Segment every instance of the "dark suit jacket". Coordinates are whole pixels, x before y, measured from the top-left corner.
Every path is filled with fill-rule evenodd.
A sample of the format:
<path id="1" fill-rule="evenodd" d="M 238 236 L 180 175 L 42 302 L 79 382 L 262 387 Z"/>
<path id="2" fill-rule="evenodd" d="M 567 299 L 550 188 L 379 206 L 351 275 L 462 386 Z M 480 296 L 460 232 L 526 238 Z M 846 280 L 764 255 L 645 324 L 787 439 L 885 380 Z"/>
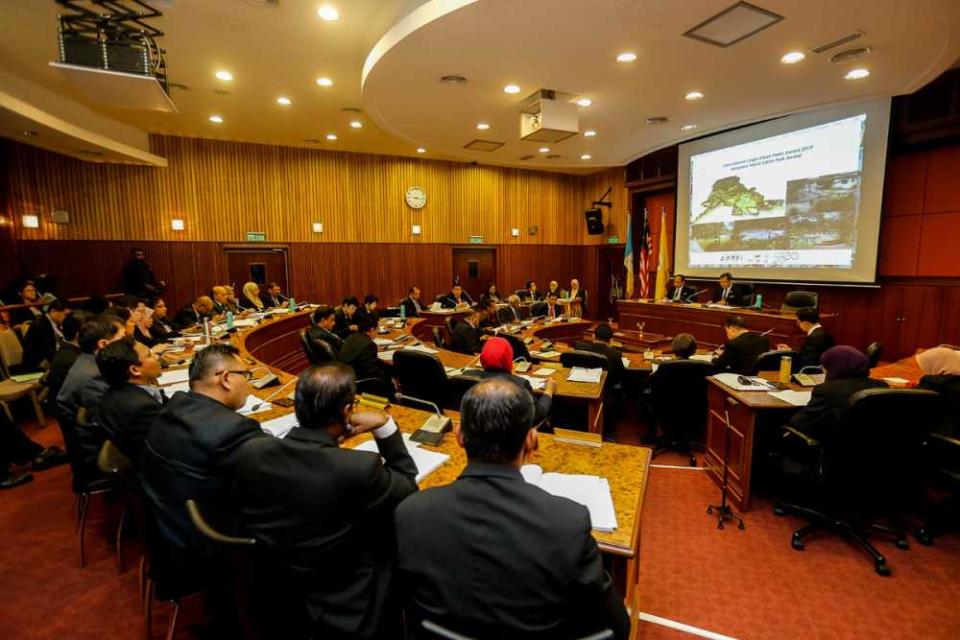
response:
<path id="1" fill-rule="evenodd" d="M 270 296 L 267 292 L 263 292 L 260 297 L 261 301 L 265 308 L 276 308 L 280 307 L 284 305 L 284 301 L 279 297 Z"/>
<path id="2" fill-rule="evenodd" d="M 95 419 L 108 438 L 125 454 L 135 462 L 139 460 L 143 446 L 153 422 L 160 413 L 162 406 L 149 392 L 137 385 L 127 384 L 122 387 L 108 390 L 94 410 Z"/>
<path id="3" fill-rule="evenodd" d="M 943 435 L 954 438 L 960 438 L 960 375 L 925 375 L 919 380 L 918 388 L 926 389 L 938 392 L 945 400 L 947 407 L 946 413 L 935 431 Z"/>
<path id="4" fill-rule="evenodd" d="M 552 400 L 551 396 L 544 394 L 536 395 L 529 381 L 519 376 L 499 371 L 484 371 L 469 374 L 482 379 L 497 377 L 505 378 L 525 389 L 531 396 L 535 405 L 535 411 L 534 424 L 539 424 L 549 417 L 552 407 Z"/>
<path id="5" fill-rule="evenodd" d="M 612 387 L 615 385 L 622 383 L 625 373 L 625 369 L 622 359 L 623 355 L 622 351 L 608 344 L 600 342 L 594 342 L 580 341 L 575 343 L 574 349 L 593 352 L 604 356 L 608 361 L 608 384 Z"/>
<path id="6" fill-rule="evenodd" d="M 205 516 L 224 532 L 235 531 L 238 512 L 230 491 L 240 446 L 251 439 L 272 437 L 263 432 L 255 420 L 242 416 L 212 398 L 191 392 L 178 392 L 168 400 L 152 425 L 143 449 L 138 472 L 144 490 L 152 506 L 160 533 L 168 543 L 182 549 L 204 549 L 209 546 L 194 529 L 185 506 L 185 500 L 192 498 L 199 503 Z"/>
<path id="7" fill-rule="evenodd" d="M 748 306 L 749 300 L 751 289 L 749 285 L 733 283 L 726 302 L 731 306 Z M 723 289 L 719 287 L 714 292 L 712 302 L 722 302 Z"/>
<path id="8" fill-rule="evenodd" d="M 42 307 L 31 307 L 29 308 L 25 308 L 15 309 L 9 312 L 10 322 L 10 326 L 14 326 L 19 325 L 25 322 L 32 322 L 40 320 L 43 314 L 34 313 L 34 309 L 40 311 Z M 22 304 L 25 302 L 22 299 L 10 304 Z"/>
<path id="9" fill-rule="evenodd" d="M 73 364 L 79 356 L 81 352 L 78 346 L 65 342 L 63 342 L 54 356 L 50 366 L 46 380 L 46 383 L 49 389 L 48 401 L 55 404 L 57 396 L 62 387 L 68 373 Z"/>
<path id="10" fill-rule="evenodd" d="M 202 325 L 204 316 L 198 312 L 193 308 L 192 304 L 188 304 L 179 310 L 173 319 L 171 323 L 174 328 L 179 331 L 198 325 Z"/>
<path id="11" fill-rule="evenodd" d="M 508 305 L 505 307 L 501 307 L 497 312 L 497 319 L 500 324 L 515 323 L 520 322 L 521 318 L 520 310 Z"/>
<path id="12" fill-rule="evenodd" d="M 818 327 L 805 338 L 802 343 L 800 349 L 800 367 L 809 366 L 816 366 L 820 365 L 820 358 L 825 351 L 834 346 L 835 342 L 833 337 L 821 327 Z"/>
<path id="13" fill-rule="evenodd" d="M 679 299 L 683 302 L 688 302 L 692 301 L 693 295 L 697 292 L 697 288 L 685 284 L 680 287 Z M 667 299 L 673 301 L 677 289 L 671 286 L 667 293 Z"/>
<path id="14" fill-rule="evenodd" d="M 426 490 L 405 500 L 396 511 L 398 551 L 397 571 L 398 593 L 403 595 L 409 629 L 418 629 L 420 620 L 429 619 L 453 631 L 473 637 L 507 639 L 571 638 L 610 628 L 617 638 L 627 638 L 630 623 L 620 596 L 606 574 L 585 507 L 564 498 L 555 497 L 524 481 L 517 469 L 504 465 L 471 462 L 453 484 Z"/>
<path id="15" fill-rule="evenodd" d="M 213 312 L 212 310 L 213 315 L 223 315 L 229 310 L 226 304 L 222 304 L 215 299 L 213 299 Z"/>
<path id="16" fill-rule="evenodd" d="M 166 341 L 179 336 L 179 331 L 174 328 L 174 327 L 167 318 L 162 319 L 155 319 L 153 324 L 150 328 L 151 335 L 157 343 Z"/>
<path id="17" fill-rule="evenodd" d="M 335 355 L 338 354 L 344 343 L 344 340 L 338 335 L 319 326 L 314 325 L 307 330 L 311 340 L 324 340 L 332 347 Z"/>
<path id="18" fill-rule="evenodd" d="M 722 354 L 713 360 L 714 365 L 720 372 L 748 373 L 757 356 L 770 350 L 769 340 L 764 336 L 751 332 L 747 332 L 726 343 Z"/>
<path id="19" fill-rule="evenodd" d="M 461 320 L 457 324 L 451 337 L 451 349 L 460 353 L 469 354 L 479 354 L 482 348 L 479 329 L 472 326 L 465 320 Z"/>
<path id="20" fill-rule="evenodd" d="M 388 393 L 392 388 L 392 379 L 386 368 L 385 364 L 377 356 L 378 350 L 376 345 L 366 333 L 354 333 L 345 340 L 338 354 L 338 360 L 351 366 L 354 370 L 357 380 L 371 378 L 379 380 L 384 391 L 388 395 L 393 395 Z"/>
<path id="21" fill-rule="evenodd" d="M 888 387 L 886 382 L 869 378 L 845 378 L 821 383 L 813 388 L 810 402 L 789 420 L 791 426 L 813 438 L 822 441 L 830 433 L 854 394 L 865 389 Z"/>
<path id="22" fill-rule="evenodd" d="M 441 304 L 443 308 L 454 308 L 457 306 L 457 302 L 452 293 L 448 293 L 445 297 L 441 299 Z M 471 305 L 473 304 L 473 300 L 465 290 L 461 294 L 461 301 Z"/>
<path id="23" fill-rule="evenodd" d="M 420 311 L 423 308 L 421 304 L 419 311 L 418 309 L 419 301 L 414 302 L 411 298 L 407 297 L 401 301 L 400 306 L 404 311 L 405 317 L 418 317 Z"/>
<path id="24" fill-rule="evenodd" d="M 313 637 L 370 637 L 378 627 L 387 601 L 395 553 L 392 518 L 396 505 L 417 490 L 417 468 L 406 449 L 400 432 L 377 442 L 380 454 L 338 448 L 336 440 L 322 429 L 295 428 L 283 439 L 257 439 L 242 446 L 237 467 L 236 488 L 245 529 L 270 548 L 280 552 L 298 598 L 302 598 L 315 626 Z"/>
<path id="25" fill-rule="evenodd" d="M 139 296 L 143 296 L 154 295 L 159 292 L 159 285 L 150 265 L 144 261 L 133 259 L 124 266 L 122 277 L 122 285 L 124 293 Z"/>
<path id="26" fill-rule="evenodd" d="M 36 371 L 40 369 L 41 363 L 45 361 L 51 363 L 57 350 L 58 340 L 55 333 L 52 320 L 45 313 L 42 317 L 32 322 L 24 338 L 22 367 L 24 371 Z"/>
<path id="27" fill-rule="evenodd" d="M 333 332 L 343 339 L 345 339 L 354 332 L 349 327 L 352 325 L 357 325 L 359 318 L 359 310 L 355 311 L 353 315 L 349 317 L 344 313 L 342 309 L 337 309 L 335 313 L 335 323 Z"/>
<path id="28" fill-rule="evenodd" d="M 550 307 L 549 303 L 542 301 L 531 306 L 531 315 L 536 316 L 542 316 L 549 317 Z M 562 305 L 556 304 L 554 308 L 555 317 L 559 318 L 563 315 L 564 309 Z"/>

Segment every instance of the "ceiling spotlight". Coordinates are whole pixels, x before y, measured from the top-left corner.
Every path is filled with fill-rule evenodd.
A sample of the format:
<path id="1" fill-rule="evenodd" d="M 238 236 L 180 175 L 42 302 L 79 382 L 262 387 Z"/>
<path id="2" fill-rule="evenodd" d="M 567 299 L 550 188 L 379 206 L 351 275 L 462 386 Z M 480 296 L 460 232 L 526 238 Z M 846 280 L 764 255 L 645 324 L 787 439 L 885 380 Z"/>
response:
<path id="1" fill-rule="evenodd" d="M 589 160 L 593 157 L 589 154 L 585 154 L 587 153 L 583 154 L 580 157 L 581 160 Z"/>
<path id="2" fill-rule="evenodd" d="M 864 68 L 855 68 L 848 72 L 844 77 L 844 79 L 851 80 L 857 80 L 865 78 L 870 75 L 870 71 Z"/>
<path id="3" fill-rule="evenodd" d="M 223 122 L 223 118 L 219 115 L 212 115 L 209 117 L 209 121 L 213 123 L 219 124 Z"/>
<path id="4" fill-rule="evenodd" d="M 521 89 L 518 85 L 512 84 L 508 84 L 503 88 L 503 92 L 511 95 L 519 93 Z"/>
<path id="5" fill-rule="evenodd" d="M 422 154 L 426 153 L 427 150 L 425 148 L 421 147 L 420 147 L 416 149 L 416 151 L 418 154 Z"/>
<path id="6" fill-rule="evenodd" d="M 458 75 L 447 75 L 441 77 L 440 82 L 444 84 L 450 84 L 455 85 L 464 84 L 468 81 L 465 77 Z"/>
<path id="7" fill-rule="evenodd" d="M 693 130 L 697 128 L 697 124 L 688 124 L 681 127 L 681 131 L 689 131 Z"/>
<path id="8" fill-rule="evenodd" d="M 317 13 L 320 18 L 326 21 L 334 21 L 338 20 L 339 16 L 339 12 L 334 6 L 330 5 L 323 5 L 318 9 Z"/>
<path id="9" fill-rule="evenodd" d="M 548 147 L 542 147 L 538 149 L 539 153 L 543 153 L 545 154 L 550 152 L 550 148 Z"/>
<path id="10" fill-rule="evenodd" d="M 595 137 L 598 133 L 594 130 L 585 130 L 583 134 L 584 137 Z"/>
<path id="11" fill-rule="evenodd" d="M 332 86 L 333 82 L 331 78 L 325 77 L 319 77 L 316 81 L 317 84 L 324 87 L 328 87 Z"/>
<path id="12" fill-rule="evenodd" d="M 794 64 L 804 60 L 806 56 L 803 52 L 797 51 L 792 51 L 794 52 L 789 52 L 782 56 L 781 60 L 780 60 L 782 64 Z"/>
<path id="13" fill-rule="evenodd" d="M 349 124 L 350 127 L 355 129 L 359 129 L 363 127 L 363 123 L 361 121 L 357 120 L 351 120 Z"/>
<path id="14" fill-rule="evenodd" d="M 588 107 L 592 105 L 592 101 L 588 98 L 581 98 L 576 101 L 577 105 L 581 107 Z"/>
<path id="15" fill-rule="evenodd" d="M 277 103 L 280 105 L 284 106 L 288 106 L 292 104 L 292 102 L 288 97 L 284 96 L 281 96 L 277 98 Z"/>
<path id="16" fill-rule="evenodd" d="M 477 130 L 489 130 L 490 128 L 490 124 L 483 122 L 481 122 L 476 125 Z"/>
<path id="17" fill-rule="evenodd" d="M 329 133 L 324 137 L 329 141 L 336 141 L 339 137 L 335 134 L 333 133 Z"/>
<path id="18" fill-rule="evenodd" d="M 704 96 L 703 92 L 697 91 L 692 91 L 685 94 L 685 99 L 689 101 L 696 101 L 701 100 Z"/>
<path id="19" fill-rule="evenodd" d="M 625 52 L 618 55 L 616 59 L 618 63 L 631 63 L 637 60 L 637 56 L 634 52 Z"/>
<path id="20" fill-rule="evenodd" d="M 232 73 L 226 70 L 219 70 L 214 73 L 216 78 L 222 81 L 232 81 L 233 77 Z"/>

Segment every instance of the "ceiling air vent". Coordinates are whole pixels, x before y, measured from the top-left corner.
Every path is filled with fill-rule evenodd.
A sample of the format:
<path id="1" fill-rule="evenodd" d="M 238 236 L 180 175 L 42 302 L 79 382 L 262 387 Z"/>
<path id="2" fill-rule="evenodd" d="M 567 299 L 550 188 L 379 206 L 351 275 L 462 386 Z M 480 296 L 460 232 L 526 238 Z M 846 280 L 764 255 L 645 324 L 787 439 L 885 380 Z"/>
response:
<path id="1" fill-rule="evenodd" d="M 463 146 L 465 148 L 471 150 L 478 151 L 491 152 L 496 150 L 503 146 L 506 143 L 502 142 L 476 139 Z"/>
<path id="2" fill-rule="evenodd" d="M 528 154 L 520 157 L 518 158 L 522 161 L 527 161 L 532 159 L 536 157 L 536 156 L 532 154 Z"/>
<path id="3" fill-rule="evenodd" d="M 818 46 L 811 49 L 814 53 L 822 53 L 829 50 L 846 44 L 862 37 L 865 33 L 861 31 L 855 31 L 839 37 L 830 42 Z"/>
<path id="4" fill-rule="evenodd" d="M 721 47 L 728 47 L 741 41 L 771 26 L 784 19 L 781 15 L 772 12 L 749 3 L 741 1 L 697 25 L 682 35 Z"/>
<path id="5" fill-rule="evenodd" d="M 830 59 L 830 63 L 847 63 L 859 59 L 868 54 L 872 51 L 872 47 L 867 46 L 845 50 L 833 55 Z"/>

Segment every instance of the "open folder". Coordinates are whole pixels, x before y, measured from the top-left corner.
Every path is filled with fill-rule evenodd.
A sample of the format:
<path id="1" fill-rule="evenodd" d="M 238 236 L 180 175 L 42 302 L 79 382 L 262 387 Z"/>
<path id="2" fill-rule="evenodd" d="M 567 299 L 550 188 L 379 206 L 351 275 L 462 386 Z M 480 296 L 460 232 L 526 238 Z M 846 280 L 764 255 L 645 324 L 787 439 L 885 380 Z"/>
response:
<path id="1" fill-rule="evenodd" d="M 617 529 L 617 521 L 610 488 L 606 479 L 598 476 L 588 475 L 566 474 L 554 472 L 545 473 L 539 465 L 528 464 L 521 467 L 520 471 L 526 481 L 537 486 L 553 495 L 567 498 L 587 507 L 590 515 L 591 527 L 599 531 L 609 532 Z"/>
<path id="2" fill-rule="evenodd" d="M 441 466 L 449 459 L 449 455 L 443 453 L 421 449 L 419 447 L 419 443 L 411 441 L 404 433 L 404 443 L 417 468 L 416 482 L 420 482 L 427 476 Z M 375 440 L 371 439 L 365 441 L 354 447 L 355 450 L 379 453 L 379 449 Z"/>

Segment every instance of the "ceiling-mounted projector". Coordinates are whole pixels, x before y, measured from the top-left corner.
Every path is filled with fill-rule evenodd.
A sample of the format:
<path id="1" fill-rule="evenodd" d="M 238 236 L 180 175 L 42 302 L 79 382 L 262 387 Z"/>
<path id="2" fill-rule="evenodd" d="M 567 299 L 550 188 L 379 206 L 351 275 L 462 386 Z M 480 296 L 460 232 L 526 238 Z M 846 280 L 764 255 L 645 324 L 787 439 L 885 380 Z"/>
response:
<path id="1" fill-rule="evenodd" d="M 579 134 L 579 106 L 574 102 L 575 96 L 571 94 L 566 94 L 547 89 L 541 89 L 527 98 L 521 106 L 521 139 L 534 142 L 556 143 Z"/>

